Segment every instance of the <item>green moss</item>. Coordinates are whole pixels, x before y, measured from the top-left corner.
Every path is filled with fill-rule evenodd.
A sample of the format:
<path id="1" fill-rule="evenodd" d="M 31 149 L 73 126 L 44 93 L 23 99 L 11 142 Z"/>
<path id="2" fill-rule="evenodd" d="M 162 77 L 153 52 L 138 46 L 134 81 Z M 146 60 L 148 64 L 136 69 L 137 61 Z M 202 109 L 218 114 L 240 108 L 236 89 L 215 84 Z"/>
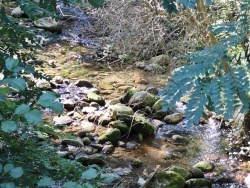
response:
<path id="1" fill-rule="evenodd" d="M 173 171 L 165 171 L 158 173 L 156 176 L 156 182 L 155 180 L 156 185 L 154 185 L 154 188 L 158 187 L 167 188 L 183 188 L 185 185 L 185 179 L 179 174 Z"/>
<path id="2" fill-rule="evenodd" d="M 116 128 L 112 130 L 111 131 L 104 134 L 98 138 L 99 143 L 104 143 L 108 141 L 113 142 L 111 143 L 116 144 L 118 140 L 119 141 L 121 138 L 121 133 L 119 129 Z"/>
<path id="3" fill-rule="evenodd" d="M 173 171 L 179 174 L 186 180 L 190 178 L 191 178 L 191 172 L 190 174 L 189 170 L 176 166 L 174 166 L 172 167 L 168 170 Z"/>

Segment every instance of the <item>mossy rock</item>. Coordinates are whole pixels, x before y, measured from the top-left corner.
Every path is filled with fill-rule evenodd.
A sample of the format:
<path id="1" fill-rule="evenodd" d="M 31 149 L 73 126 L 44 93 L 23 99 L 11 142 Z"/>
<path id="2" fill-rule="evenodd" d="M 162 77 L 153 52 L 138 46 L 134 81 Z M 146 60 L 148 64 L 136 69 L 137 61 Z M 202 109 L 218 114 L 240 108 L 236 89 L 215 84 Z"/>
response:
<path id="1" fill-rule="evenodd" d="M 175 114 L 166 115 L 168 116 L 164 117 L 164 121 L 167 123 L 172 124 L 180 123 L 178 122 L 182 121 L 183 117 L 183 115 L 179 113 L 173 113 Z"/>
<path id="2" fill-rule="evenodd" d="M 111 143 L 116 144 L 121 138 L 121 133 L 119 129 L 115 128 L 116 129 L 113 129 L 110 131 L 104 134 L 98 138 L 99 143 L 104 143 L 108 141 L 113 142 Z"/>
<path id="3" fill-rule="evenodd" d="M 133 109 L 127 106 L 121 104 L 117 104 L 115 105 L 110 105 L 108 109 L 108 112 L 111 117 L 115 120 L 117 119 L 117 115 L 122 114 L 129 115 L 133 115 L 134 113 Z"/>
<path id="4" fill-rule="evenodd" d="M 129 130 L 129 126 L 126 124 L 120 121 L 113 121 L 109 123 L 109 126 L 113 128 L 118 128 L 121 132 L 122 135 L 126 134 L 126 132 L 127 134 Z"/>
<path id="5" fill-rule="evenodd" d="M 159 100 L 155 102 L 155 103 L 152 107 L 152 108 L 154 112 L 158 111 L 162 109 L 162 105 L 163 99 L 159 99 Z"/>
<path id="6" fill-rule="evenodd" d="M 105 101 L 101 96 L 96 94 L 97 93 L 89 93 L 88 92 L 87 97 L 90 102 L 95 102 L 102 106 L 106 105 L 105 104 Z"/>
<path id="7" fill-rule="evenodd" d="M 155 175 L 153 188 L 183 188 L 185 185 L 185 179 L 179 174 L 173 171 L 162 171 L 164 172 L 160 172 Z"/>
<path id="8" fill-rule="evenodd" d="M 45 18 L 41 18 L 35 21 L 34 20 L 34 25 L 39 28 L 41 28 L 48 31 L 54 32 L 61 33 L 62 29 L 62 24 L 61 24 L 54 19 L 55 18 L 47 17 L 43 17 Z"/>
<path id="9" fill-rule="evenodd" d="M 129 89 L 120 99 L 121 103 L 126 104 L 127 104 L 133 95 L 137 93 L 138 92 L 132 89 Z"/>
<path id="10" fill-rule="evenodd" d="M 169 171 L 173 171 L 179 174 L 186 180 L 190 179 L 192 175 L 188 169 L 187 171 L 187 169 L 176 166 L 174 166 L 170 168 Z"/>
<path id="11" fill-rule="evenodd" d="M 192 177 L 195 178 L 204 178 L 204 173 L 202 172 L 203 171 L 198 168 L 192 168 L 191 171 Z"/>
<path id="12" fill-rule="evenodd" d="M 145 91 L 140 91 L 133 95 L 129 101 L 129 105 L 133 107 L 134 108 L 143 108 L 147 106 L 148 106 L 152 107 L 158 99 L 157 97 Z"/>
<path id="13" fill-rule="evenodd" d="M 209 161 L 202 161 L 200 162 L 199 162 L 192 167 L 194 168 L 198 168 L 204 172 L 210 172 L 214 170 L 215 166 L 213 162 Z"/>
<path id="14" fill-rule="evenodd" d="M 211 188 L 212 186 L 212 182 L 210 180 L 202 178 L 197 178 L 199 179 L 190 179 L 187 181 L 186 182 L 186 187 L 189 188 L 194 188 L 207 187 Z"/>

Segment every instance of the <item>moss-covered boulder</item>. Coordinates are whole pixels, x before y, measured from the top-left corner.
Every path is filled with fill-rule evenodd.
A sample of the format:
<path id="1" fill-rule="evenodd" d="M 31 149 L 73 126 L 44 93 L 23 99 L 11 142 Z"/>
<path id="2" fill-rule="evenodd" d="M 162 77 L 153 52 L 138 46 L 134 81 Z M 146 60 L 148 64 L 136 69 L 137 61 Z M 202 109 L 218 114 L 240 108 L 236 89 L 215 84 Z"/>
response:
<path id="1" fill-rule="evenodd" d="M 156 96 L 149 93 L 145 91 L 140 91 L 133 95 L 129 101 L 129 105 L 133 107 L 134 108 L 144 108 L 142 107 L 148 106 L 152 107 L 158 99 Z"/>
<path id="2" fill-rule="evenodd" d="M 200 162 L 199 162 L 192 167 L 194 168 L 198 168 L 204 172 L 210 172 L 214 170 L 215 166 L 213 162 L 209 161 L 202 161 Z"/>
<path id="3" fill-rule="evenodd" d="M 129 89 L 120 99 L 121 103 L 126 104 L 127 104 L 133 95 L 137 93 L 138 92 L 132 89 Z"/>
<path id="4" fill-rule="evenodd" d="M 204 178 L 204 173 L 198 168 L 192 168 L 191 171 L 192 177 L 195 178 Z"/>
<path id="5" fill-rule="evenodd" d="M 192 175 L 191 175 L 190 171 L 184 168 L 178 167 L 179 166 L 174 166 L 170 168 L 169 171 L 173 171 L 179 174 L 186 180 L 190 179 Z"/>
<path id="6" fill-rule="evenodd" d="M 36 27 L 44 29 L 44 30 L 58 33 L 61 33 L 62 29 L 62 24 L 58 22 L 53 18 L 49 17 L 43 17 L 45 18 L 41 18 L 35 21 L 34 20 L 34 24 Z"/>
<path id="7" fill-rule="evenodd" d="M 179 174 L 173 171 L 165 171 L 158 173 L 155 175 L 154 182 L 154 188 L 183 188 L 185 185 L 185 179 Z"/>
<path id="8" fill-rule="evenodd" d="M 126 132 L 127 134 L 129 130 L 129 126 L 126 124 L 118 120 L 119 121 L 113 121 L 109 123 L 109 126 L 113 128 L 118 128 L 121 132 L 122 135 L 126 134 Z"/>
<path id="9" fill-rule="evenodd" d="M 163 99 L 159 99 L 159 100 L 155 102 L 155 103 L 152 107 L 152 108 L 154 112 L 158 111 L 162 109 L 162 105 Z"/>
<path id="10" fill-rule="evenodd" d="M 108 141 L 113 142 L 111 143 L 116 144 L 121 138 L 121 133 L 119 129 L 115 128 L 116 129 L 113 129 L 106 133 L 102 135 L 98 138 L 99 143 L 104 143 Z"/>
<path id="11" fill-rule="evenodd" d="M 89 102 L 95 102 L 102 106 L 106 105 L 105 104 L 105 100 L 99 95 L 95 93 L 88 93 L 87 96 L 87 100 L 88 98 Z"/>
<path id="12" fill-rule="evenodd" d="M 167 123 L 171 124 L 175 124 L 179 122 L 183 119 L 183 115 L 180 113 L 173 113 L 175 114 L 171 114 L 164 117 L 164 121 Z"/>
<path id="13" fill-rule="evenodd" d="M 199 179 L 190 179 L 187 181 L 186 182 L 186 187 L 189 188 L 194 188 L 207 187 L 211 188 L 212 186 L 212 182 L 210 180 L 202 178 L 197 178 Z"/>
<path id="14" fill-rule="evenodd" d="M 122 114 L 129 115 L 133 115 L 134 113 L 133 109 L 127 106 L 121 104 L 118 104 L 114 105 L 110 105 L 108 109 L 108 112 L 110 116 L 111 117 L 115 120 L 117 119 L 117 115 Z"/>

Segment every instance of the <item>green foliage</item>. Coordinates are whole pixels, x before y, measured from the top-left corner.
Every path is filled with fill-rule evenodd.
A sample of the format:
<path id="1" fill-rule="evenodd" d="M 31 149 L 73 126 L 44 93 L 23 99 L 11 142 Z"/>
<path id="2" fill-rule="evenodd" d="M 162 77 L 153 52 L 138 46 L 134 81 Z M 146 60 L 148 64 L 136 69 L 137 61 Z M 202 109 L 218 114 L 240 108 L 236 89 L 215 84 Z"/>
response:
<path id="1" fill-rule="evenodd" d="M 104 5 L 104 0 L 90 0 L 88 1 L 93 7 L 98 8 L 102 8 Z"/>
<path id="2" fill-rule="evenodd" d="M 249 61 L 247 63 L 248 51 L 237 60 L 229 53 L 232 48 L 240 45 L 244 47 L 248 46 L 248 40 L 246 40 L 249 36 L 249 18 L 248 13 L 250 6 L 250 1 L 246 0 L 241 3 L 241 10 L 239 19 L 234 22 L 228 22 L 214 25 L 209 29 L 218 35 L 219 42 L 210 47 L 206 47 L 202 50 L 197 52 L 191 53 L 187 58 L 191 63 L 176 70 L 168 84 L 160 93 L 165 101 L 163 104 L 163 110 L 171 110 L 184 94 L 190 94 L 190 100 L 188 101 L 187 108 L 184 115 L 188 120 L 187 126 L 189 127 L 193 124 L 198 124 L 202 115 L 204 115 L 206 110 L 215 111 L 219 116 L 219 114 L 223 115 L 225 120 L 229 120 L 235 109 L 241 106 L 241 112 L 249 112 L 249 94 L 250 88 L 249 79 Z"/>

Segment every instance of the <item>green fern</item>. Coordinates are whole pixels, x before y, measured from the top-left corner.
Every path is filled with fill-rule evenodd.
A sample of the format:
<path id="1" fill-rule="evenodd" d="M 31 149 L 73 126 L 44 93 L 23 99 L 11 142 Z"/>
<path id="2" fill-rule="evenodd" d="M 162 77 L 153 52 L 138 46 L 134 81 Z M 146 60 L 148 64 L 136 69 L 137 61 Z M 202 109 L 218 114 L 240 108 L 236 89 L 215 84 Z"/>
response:
<path id="1" fill-rule="evenodd" d="M 229 120 L 232 115 L 237 108 L 241 107 L 241 112 L 248 112 L 250 107 L 248 93 L 250 90 L 249 80 L 250 81 L 248 65 L 250 62 L 245 64 L 248 53 L 241 57 L 241 59 L 236 62 L 234 58 L 228 53 L 229 49 L 240 44 L 246 44 L 249 31 L 249 14 L 250 0 L 243 0 L 241 7 L 241 12 L 240 19 L 236 22 L 228 22 L 211 26 L 209 29 L 215 33 L 221 39 L 218 43 L 211 47 L 206 47 L 200 51 L 192 53 L 187 57 L 190 63 L 176 70 L 166 86 L 163 89 L 160 93 L 165 101 L 163 104 L 163 111 L 171 110 L 184 94 L 190 94 L 190 98 L 184 115 L 188 119 L 187 126 L 189 127 L 194 124 L 198 124 L 201 116 L 205 115 L 205 110 L 215 111 L 219 115 L 223 115 L 225 120 Z"/>

